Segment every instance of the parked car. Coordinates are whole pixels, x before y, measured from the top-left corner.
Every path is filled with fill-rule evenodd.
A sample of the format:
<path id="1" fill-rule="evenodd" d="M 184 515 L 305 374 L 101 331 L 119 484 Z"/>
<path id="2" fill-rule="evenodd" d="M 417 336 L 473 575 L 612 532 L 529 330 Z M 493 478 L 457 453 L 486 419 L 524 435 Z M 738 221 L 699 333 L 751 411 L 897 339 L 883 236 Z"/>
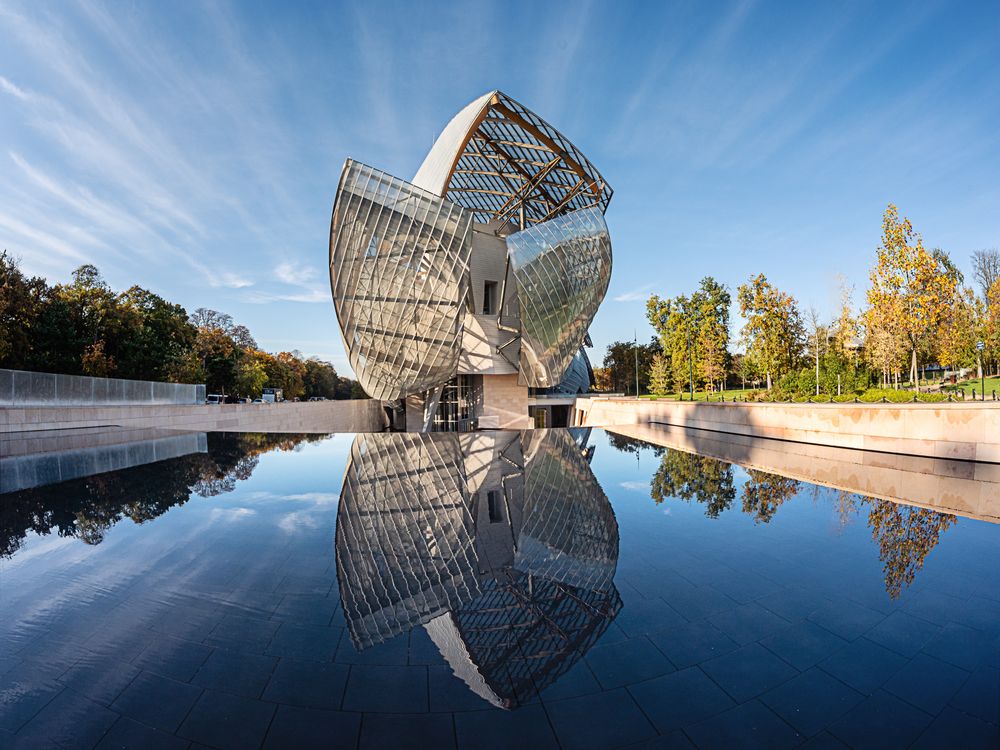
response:
<path id="1" fill-rule="evenodd" d="M 205 403 L 211 405 L 220 405 L 225 403 L 226 396 L 219 394 L 208 394 Z"/>
<path id="2" fill-rule="evenodd" d="M 272 403 L 261 398 L 256 398 L 258 399 L 254 399 L 252 403 L 257 404 L 265 404 Z"/>
<path id="3" fill-rule="evenodd" d="M 309 402 L 313 402 L 326 401 L 326 397 L 318 396 L 313 396 L 308 399 Z"/>

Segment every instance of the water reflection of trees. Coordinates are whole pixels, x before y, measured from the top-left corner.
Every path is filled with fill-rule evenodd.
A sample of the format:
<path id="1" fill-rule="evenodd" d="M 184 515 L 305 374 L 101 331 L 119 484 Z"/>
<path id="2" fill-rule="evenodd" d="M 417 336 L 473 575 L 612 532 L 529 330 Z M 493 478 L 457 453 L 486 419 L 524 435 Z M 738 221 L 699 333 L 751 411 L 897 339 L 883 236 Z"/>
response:
<path id="1" fill-rule="evenodd" d="M 942 533 L 955 524 L 957 520 L 956 516 L 924 508 L 900 504 L 889 500 L 841 492 L 838 497 L 842 522 L 868 508 L 867 523 L 872 532 L 872 538 L 879 547 L 879 557 L 882 562 L 886 590 L 892 598 L 899 598 L 903 590 L 912 583 L 917 572 L 922 569 L 925 559 L 938 542 Z"/>
<path id="2" fill-rule="evenodd" d="M 799 489 L 799 481 L 756 469 L 747 469 L 748 478 L 743 488 L 743 512 L 753 516 L 755 523 L 767 523 L 771 521 L 780 506 L 785 502 L 795 496 Z"/>
<path id="3" fill-rule="evenodd" d="M 75 537 L 88 544 L 99 544 L 108 530 L 124 518 L 140 524 L 158 517 L 174 506 L 182 505 L 194 494 L 205 497 L 217 495 L 234 490 L 237 482 L 249 478 L 258 463 L 260 454 L 274 450 L 292 450 L 302 442 L 323 439 L 321 435 L 286 435 L 255 433 L 216 433 L 208 435 L 208 450 L 172 459 L 8 494 L 0 505 L 0 557 L 11 557 L 21 546 L 29 533 L 44 535 L 55 533 L 63 537 Z"/>
<path id="4" fill-rule="evenodd" d="M 957 519 L 954 515 L 883 499 L 840 491 L 838 509 L 842 525 L 846 525 L 855 517 L 867 512 L 866 520 L 882 561 L 886 592 L 896 599 L 910 585 L 944 532 L 955 524 Z M 734 478 L 734 465 L 720 460 L 669 448 L 657 447 L 627 437 L 615 436 L 611 440 L 612 446 L 625 452 L 638 453 L 644 448 L 653 448 L 660 457 L 660 463 L 651 481 L 651 497 L 658 504 L 672 498 L 701 503 L 705 506 L 705 515 L 714 519 L 732 506 L 737 494 Z M 756 523 L 769 523 L 783 504 L 802 491 L 803 484 L 797 480 L 756 469 L 747 469 L 747 479 L 742 488 L 742 512 L 751 516 Z"/>
<path id="5" fill-rule="evenodd" d="M 658 504 L 666 499 L 676 497 L 687 501 L 694 500 L 705 505 L 705 515 L 714 518 L 731 506 L 736 496 L 732 465 L 715 459 L 670 449 L 661 456 L 661 462 L 651 481 L 651 496 Z"/>

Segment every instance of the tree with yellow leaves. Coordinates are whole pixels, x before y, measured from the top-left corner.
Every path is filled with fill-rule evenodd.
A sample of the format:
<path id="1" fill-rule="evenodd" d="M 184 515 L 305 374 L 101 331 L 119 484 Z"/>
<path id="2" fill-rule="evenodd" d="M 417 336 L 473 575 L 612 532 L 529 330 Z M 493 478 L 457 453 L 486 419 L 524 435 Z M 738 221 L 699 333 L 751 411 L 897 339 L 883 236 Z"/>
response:
<path id="1" fill-rule="evenodd" d="M 868 291 L 868 322 L 871 326 L 899 333 L 905 341 L 910 354 L 910 380 L 919 391 L 917 357 L 922 345 L 929 334 L 933 332 L 952 305 L 957 281 L 940 254 L 927 251 L 919 234 L 915 232 L 909 219 L 905 217 L 900 220 L 897 207 L 890 203 L 883 216 L 883 238 L 877 253 L 876 263 L 870 274 L 871 286 Z"/>

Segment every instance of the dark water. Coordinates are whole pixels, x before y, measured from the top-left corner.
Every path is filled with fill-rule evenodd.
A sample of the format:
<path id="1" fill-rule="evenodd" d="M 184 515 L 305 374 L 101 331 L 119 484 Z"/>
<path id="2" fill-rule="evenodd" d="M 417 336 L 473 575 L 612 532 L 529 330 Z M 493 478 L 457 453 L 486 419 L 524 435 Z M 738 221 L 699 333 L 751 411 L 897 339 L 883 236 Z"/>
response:
<path id="1" fill-rule="evenodd" d="M 0 496 L 0 747 L 614 747 L 999 747 L 1000 710 L 1000 525 L 845 493 L 607 434 L 552 432 L 318 437 L 208 434 L 207 451 Z"/>

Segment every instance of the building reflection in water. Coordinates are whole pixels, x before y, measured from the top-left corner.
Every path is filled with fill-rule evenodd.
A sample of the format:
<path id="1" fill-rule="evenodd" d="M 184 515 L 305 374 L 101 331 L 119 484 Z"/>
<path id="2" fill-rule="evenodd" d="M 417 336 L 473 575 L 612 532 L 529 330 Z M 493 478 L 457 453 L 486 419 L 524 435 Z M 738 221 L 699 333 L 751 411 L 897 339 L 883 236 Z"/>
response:
<path id="1" fill-rule="evenodd" d="M 352 643 L 360 651 L 422 625 L 454 672 L 479 696 L 498 707 L 515 707 L 548 686 L 573 666 L 602 634 L 623 606 L 613 582 L 619 550 L 618 526 L 610 504 L 589 466 L 588 431 L 538 430 L 521 432 L 435 433 L 387 433 L 356 436 L 345 476 L 336 529 L 336 559 L 342 603 Z"/>

